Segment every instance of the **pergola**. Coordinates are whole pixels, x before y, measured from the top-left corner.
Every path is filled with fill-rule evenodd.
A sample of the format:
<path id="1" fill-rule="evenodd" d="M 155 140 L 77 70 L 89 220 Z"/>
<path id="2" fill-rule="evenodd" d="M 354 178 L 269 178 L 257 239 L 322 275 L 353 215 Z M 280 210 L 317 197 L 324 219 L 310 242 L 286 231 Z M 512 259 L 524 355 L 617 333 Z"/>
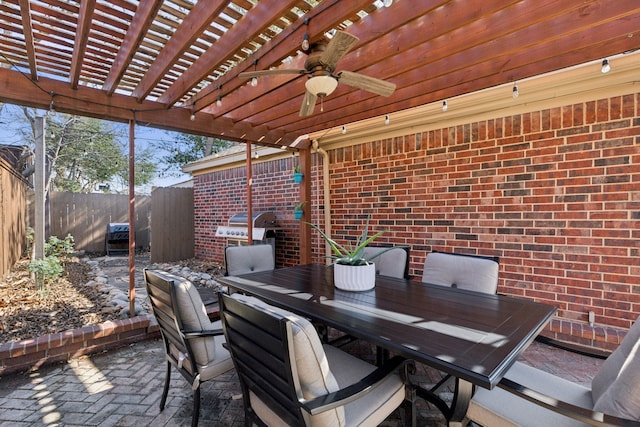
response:
<path id="1" fill-rule="evenodd" d="M 140 2 L 132 0 L 2 0 L 0 8 L 0 101 L 46 109 L 53 105 L 57 111 L 118 121 L 133 121 L 154 127 L 267 145 L 289 145 L 301 135 L 445 99 L 637 49 L 640 45 L 640 8 L 635 0 L 598 1 L 566 0 L 407 1 L 337 0 L 204 0 L 153 0 Z M 396 91 L 387 98 L 342 84 L 307 117 L 298 117 L 307 76 L 287 74 L 263 77 L 255 87 L 237 76 L 244 71 L 301 68 L 306 56 L 300 45 L 307 34 L 311 43 L 330 37 L 333 30 L 344 30 L 360 40 L 338 63 L 335 71 L 348 70 L 395 83 Z"/>
<path id="2" fill-rule="evenodd" d="M 199 0 L 110 0 L 1 0 L 0 5 L 0 102 L 10 103 L 127 123 L 136 124 L 254 144 L 301 148 L 307 156 L 301 156 L 303 169 L 308 165 L 309 134 L 486 89 L 592 61 L 599 61 L 640 48 L 640 9 L 637 0 L 438 0 Z M 312 44 L 333 37 L 337 29 L 360 39 L 338 62 L 335 71 L 351 71 L 393 83 L 396 89 L 388 98 L 338 82 L 337 90 L 317 104 L 311 115 L 299 117 L 307 74 L 277 74 L 260 78 L 256 86 L 238 75 L 247 71 L 301 69 L 308 55 L 301 45 L 306 38 Z"/>

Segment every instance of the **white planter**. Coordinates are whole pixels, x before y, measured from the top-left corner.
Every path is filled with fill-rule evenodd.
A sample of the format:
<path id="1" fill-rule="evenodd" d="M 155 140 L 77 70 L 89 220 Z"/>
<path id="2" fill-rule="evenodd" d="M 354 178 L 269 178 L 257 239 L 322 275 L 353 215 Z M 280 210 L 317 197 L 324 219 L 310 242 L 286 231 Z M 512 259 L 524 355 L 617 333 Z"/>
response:
<path id="1" fill-rule="evenodd" d="M 374 263 L 370 263 L 369 265 L 355 266 L 348 265 L 334 264 L 334 284 L 336 288 L 348 291 L 364 291 L 372 289 L 375 285 L 375 280 L 376 272 Z"/>

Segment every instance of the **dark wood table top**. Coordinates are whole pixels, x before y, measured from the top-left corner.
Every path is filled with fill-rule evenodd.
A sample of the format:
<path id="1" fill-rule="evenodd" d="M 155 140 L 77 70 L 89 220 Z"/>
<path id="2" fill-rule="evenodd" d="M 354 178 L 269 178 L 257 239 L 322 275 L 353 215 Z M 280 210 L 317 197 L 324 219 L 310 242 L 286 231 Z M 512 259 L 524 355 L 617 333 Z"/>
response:
<path id="1" fill-rule="evenodd" d="M 396 354 L 421 362 L 482 387 L 493 388 L 521 353 L 542 330 L 556 310 L 553 306 L 537 303 L 527 299 L 498 295 L 490 295 L 399 279 L 378 276 L 374 290 L 363 292 L 350 292 L 337 289 L 333 286 L 333 268 L 314 264 L 249 274 L 219 278 L 220 282 L 238 291 L 253 295 L 269 303 L 291 311 L 373 343 Z"/>

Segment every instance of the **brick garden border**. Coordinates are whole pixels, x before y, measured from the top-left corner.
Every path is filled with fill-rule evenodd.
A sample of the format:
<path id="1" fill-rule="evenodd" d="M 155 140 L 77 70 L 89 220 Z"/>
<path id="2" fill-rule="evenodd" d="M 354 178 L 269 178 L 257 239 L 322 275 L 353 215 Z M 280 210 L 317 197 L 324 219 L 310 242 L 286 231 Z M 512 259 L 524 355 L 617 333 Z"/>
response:
<path id="1" fill-rule="evenodd" d="M 77 357 L 120 347 L 131 343 L 153 338 L 160 337 L 159 328 L 154 318 L 149 315 L 141 315 L 121 320 L 109 321 L 95 325 L 91 325 L 80 328 L 19 341 L 0 344 L 0 376 L 12 373 L 36 370 L 43 366 L 57 362 L 70 360 Z"/>

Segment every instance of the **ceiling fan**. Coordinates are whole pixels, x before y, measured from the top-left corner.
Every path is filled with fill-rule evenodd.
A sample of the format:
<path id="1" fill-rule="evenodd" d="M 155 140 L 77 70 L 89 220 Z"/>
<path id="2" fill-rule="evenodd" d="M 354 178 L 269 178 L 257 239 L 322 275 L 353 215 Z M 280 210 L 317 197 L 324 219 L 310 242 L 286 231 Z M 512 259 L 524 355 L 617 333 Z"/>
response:
<path id="1" fill-rule="evenodd" d="M 329 42 L 322 40 L 312 45 L 303 69 L 280 69 L 246 72 L 240 73 L 238 77 L 248 79 L 279 74 L 293 74 L 308 75 L 309 79 L 305 83 L 305 95 L 298 115 L 304 117 L 312 114 L 318 98 L 322 99 L 332 93 L 340 82 L 353 87 L 384 96 L 389 96 L 394 92 L 396 85 L 386 81 L 349 71 L 341 71 L 334 73 L 337 62 L 360 40 L 347 32 L 337 31 Z"/>

